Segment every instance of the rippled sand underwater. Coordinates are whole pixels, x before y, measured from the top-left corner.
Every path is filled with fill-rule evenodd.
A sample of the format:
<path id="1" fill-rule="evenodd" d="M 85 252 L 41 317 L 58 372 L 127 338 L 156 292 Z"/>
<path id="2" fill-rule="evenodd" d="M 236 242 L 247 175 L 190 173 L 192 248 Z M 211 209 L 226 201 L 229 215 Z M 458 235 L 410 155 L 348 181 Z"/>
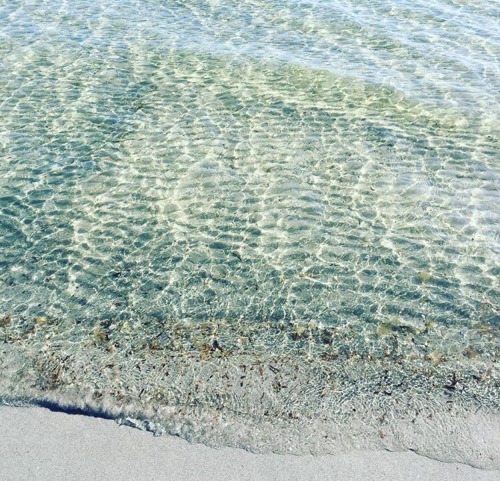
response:
<path id="1" fill-rule="evenodd" d="M 100 1 L 46 2 L 8 1 L 0 6 L 0 391 L 0 402 L 84 409 L 159 433 L 171 433 L 216 446 L 231 445 L 262 452 L 329 453 L 355 448 L 413 449 L 428 456 L 486 467 L 500 466 L 498 369 L 500 305 L 499 112 L 499 35 L 495 25 L 500 10 L 495 2 L 314 1 L 306 2 Z"/>

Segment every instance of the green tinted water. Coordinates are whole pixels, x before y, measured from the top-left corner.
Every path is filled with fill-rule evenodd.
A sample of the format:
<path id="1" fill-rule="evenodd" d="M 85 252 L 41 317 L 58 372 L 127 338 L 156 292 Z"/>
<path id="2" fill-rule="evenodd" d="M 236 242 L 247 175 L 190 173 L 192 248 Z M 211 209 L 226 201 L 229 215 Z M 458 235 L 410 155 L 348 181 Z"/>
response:
<path id="1" fill-rule="evenodd" d="M 498 92 L 496 4 L 375 2 L 142 2 L 7 3 L 0 8 L 0 149 L 0 364 L 4 372 L 0 392 L 3 402 L 44 402 L 101 413 L 160 433 L 167 432 L 215 445 L 235 445 L 255 450 L 327 453 L 355 447 L 412 448 L 431 456 L 489 466 L 499 461 L 493 442 L 476 452 L 473 425 L 498 422 L 499 229 Z M 445 448 L 428 447 L 438 435 Z"/>

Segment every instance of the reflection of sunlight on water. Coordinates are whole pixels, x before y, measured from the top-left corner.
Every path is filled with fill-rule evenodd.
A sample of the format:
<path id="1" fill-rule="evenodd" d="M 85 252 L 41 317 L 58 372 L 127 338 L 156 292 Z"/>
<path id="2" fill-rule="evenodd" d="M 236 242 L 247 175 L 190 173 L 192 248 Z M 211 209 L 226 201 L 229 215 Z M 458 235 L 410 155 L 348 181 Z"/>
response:
<path id="1" fill-rule="evenodd" d="M 2 61 L 0 111 L 2 115 L 0 183 L 0 340 L 0 362 L 7 373 L 0 394 L 99 407 L 156 421 L 155 431 L 177 432 L 172 423 L 181 423 L 184 437 L 261 449 L 283 449 L 272 440 L 204 433 L 185 428 L 197 409 L 224 414 L 237 425 L 257 426 L 272 415 L 282 421 L 325 418 L 325 432 L 356 410 L 366 426 L 364 446 L 371 446 L 370 429 L 378 433 L 380 413 L 403 417 L 423 406 L 441 417 L 450 398 L 461 416 L 472 410 L 499 411 L 496 371 L 499 311 L 498 142 L 492 123 L 498 99 L 494 86 L 493 15 L 486 1 L 462 6 L 437 1 L 388 7 L 381 2 L 331 3 L 252 2 L 230 5 L 183 2 L 153 5 L 151 1 L 100 4 L 77 1 L 54 10 L 50 0 L 34 7 L 19 1 L 0 7 L 10 21 L 0 24 Z M 317 448 L 317 440 L 302 424 L 290 444 L 295 452 L 328 452 L 351 443 L 338 433 L 327 447 Z M 299 431 L 312 436 L 302 442 Z"/>

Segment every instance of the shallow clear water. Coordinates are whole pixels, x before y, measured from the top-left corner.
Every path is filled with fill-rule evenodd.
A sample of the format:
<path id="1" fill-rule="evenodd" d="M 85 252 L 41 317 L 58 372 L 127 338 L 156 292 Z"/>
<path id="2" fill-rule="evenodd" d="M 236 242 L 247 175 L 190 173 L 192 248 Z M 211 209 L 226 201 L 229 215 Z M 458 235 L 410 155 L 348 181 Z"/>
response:
<path id="1" fill-rule="evenodd" d="M 132 424 L 217 445 L 236 445 L 259 451 L 330 452 L 355 447 L 409 448 L 443 433 L 443 425 L 462 425 L 471 413 L 497 416 L 499 406 L 498 349 L 500 310 L 499 106 L 500 4 L 495 1 L 194 1 L 114 0 L 47 2 L 10 1 L 0 2 L 0 334 L 1 398 L 5 402 L 49 402 L 106 414 Z M 445 453 L 418 448 L 429 455 L 457 460 L 465 455 L 458 444 Z M 487 465 L 476 452 L 467 462 Z"/>

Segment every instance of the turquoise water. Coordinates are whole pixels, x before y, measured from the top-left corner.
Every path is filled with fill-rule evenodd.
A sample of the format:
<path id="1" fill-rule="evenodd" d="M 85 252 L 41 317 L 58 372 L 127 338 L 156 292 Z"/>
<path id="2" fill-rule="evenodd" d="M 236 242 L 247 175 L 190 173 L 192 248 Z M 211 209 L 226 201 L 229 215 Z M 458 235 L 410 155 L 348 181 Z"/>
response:
<path id="1" fill-rule="evenodd" d="M 470 415 L 498 420 L 499 403 L 500 239 L 499 177 L 500 5 L 497 1 L 198 1 L 108 0 L 60 2 L 0 1 L 0 368 L 0 401 L 7 403 L 46 403 L 108 415 L 126 423 L 215 445 L 232 445 L 263 452 L 326 453 L 353 448 L 418 449 L 429 456 L 485 466 L 500 462 L 499 452 L 471 451 Z M 440 435 L 446 447 L 424 447 Z"/>

